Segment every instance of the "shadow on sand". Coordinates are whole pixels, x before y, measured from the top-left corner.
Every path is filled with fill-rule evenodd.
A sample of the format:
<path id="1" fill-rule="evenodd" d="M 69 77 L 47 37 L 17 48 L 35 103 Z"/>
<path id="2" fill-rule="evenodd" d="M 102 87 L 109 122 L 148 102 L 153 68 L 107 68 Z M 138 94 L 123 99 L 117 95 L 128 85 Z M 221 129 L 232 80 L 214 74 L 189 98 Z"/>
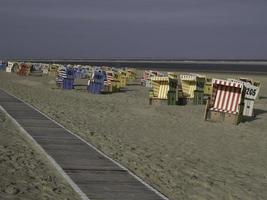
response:
<path id="1" fill-rule="evenodd" d="M 254 109 L 254 111 L 255 117 L 243 117 L 243 121 L 242 119 L 243 122 L 248 122 L 253 121 L 261 118 L 259 116 L 263 114 L 267 113 L 267 110 L 258 109 Z"/>
<path id="2" fill-rule="evenodd" d="M 120 90 L 116 92 L 120 93 L 124 93 L 134 91 L 136 90 L 128 89 L 120 89 Z"/>
<path id="3" fill-rule="evenodd" d="M 267 99 L 267 96 L 259 96 L 260 101 L 262 99 Z"/>

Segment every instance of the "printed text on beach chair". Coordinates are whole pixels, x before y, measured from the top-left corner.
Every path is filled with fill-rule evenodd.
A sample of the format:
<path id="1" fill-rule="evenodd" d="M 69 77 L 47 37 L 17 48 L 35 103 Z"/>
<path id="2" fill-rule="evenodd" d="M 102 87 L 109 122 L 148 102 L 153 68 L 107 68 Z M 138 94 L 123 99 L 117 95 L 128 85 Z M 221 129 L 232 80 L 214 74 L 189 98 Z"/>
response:
<path id="1" fill-rule="evenodd" d="M 187 98 L 192 99 L 194 98 L 194 91 L 197 90 L 204 90 L 205 77 L 197 74 L 183 74 L 185 75 L 180 75 L 181 83 L 183 92 Z"/>

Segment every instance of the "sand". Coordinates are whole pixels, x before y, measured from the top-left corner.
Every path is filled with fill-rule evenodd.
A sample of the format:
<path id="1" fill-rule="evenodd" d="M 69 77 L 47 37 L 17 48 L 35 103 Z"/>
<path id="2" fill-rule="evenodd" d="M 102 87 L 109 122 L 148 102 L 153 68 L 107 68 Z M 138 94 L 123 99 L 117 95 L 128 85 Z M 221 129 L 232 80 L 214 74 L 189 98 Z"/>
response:
<path id="1" fill-rule="evenodd" d="M 0 111 L 0 184 L 0 199 L 9 200 L 76 200 L 80 199 L 79 197 L 65 180 L 55 169 L 49 162 L 49 160 L 39 153 L 37 149 L 27 140 L 23 136 L 23 135 L 15 125 L 4 113 Z"/>
<path id="2" fill-rule="evenodd" d="M 124 92 L 107 95 L 96 95 L 90 94 L 83 90 L 64 91 L 56 89 L 54 80 L 48 77 L 28 77 L 24 78 L 2 72 L 0 76 L 0 87 L 25 100 L 88 141 L 92 143 L 101 150 L 127 167 L 150 184 L 166 195 L 172 200 L 176 199 L 195 200 L 210 199 L 225 200 L 239 199 L 246 200 L 267 199 L 267 103 L 267 76 L 255 76 L 262 82 L 261 99 L 255 104 L 257 119 L 242 123 L 237 126 L 220 123 L 203 122 L 204 105 L 168 106 L 148 106 L 148 89 L 137 85 L 128 86 Z M 219 74 L 212 77 L 232 77 L 231 75 Z"/>

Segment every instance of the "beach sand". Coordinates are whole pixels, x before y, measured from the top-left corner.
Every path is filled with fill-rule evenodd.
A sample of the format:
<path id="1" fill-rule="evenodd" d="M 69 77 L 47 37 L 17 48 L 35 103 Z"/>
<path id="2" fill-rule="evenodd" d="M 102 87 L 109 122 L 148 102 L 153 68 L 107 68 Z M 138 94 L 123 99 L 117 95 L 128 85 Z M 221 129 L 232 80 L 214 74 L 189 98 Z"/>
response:
<path id="1" fill-rule="evenodd" d="M 137 85 L 128 86 L 123 92 L 106 95 L 96 95 L 90 94 L 83 90 L 64 91 L 56 88 L 54 79 L 50 77 L 18 77 L 17 75 L 0 72 L 0 87 L 30 103 L 72 131 L 93 144 L 98 148 L 128 168 L 143 179 L 166 195 L 172 200 L 202 200 L 207 199 L 226 200 L 239 199 L 246 200 L 267 199 L 267 80 L 267 76 L 251 76 L 261 81 L 262 87 L 260 94 L 262 98 L 255 103 L 256 119 L 242 123 L 237 126 L 221 123 L 207 122 L 203 120 L 205 105 L 169 106 L 165 105 L 159 106 L 148 106 L 148 89 Z M 215 74 L 211 76 L 228 78 L 233 76 L 225 74 Z"/>
<path id="2" fill-rule="evenodd" d="M 59 173 L 55 169 L 47 158 L 39 153 L 35 146 L 32 145 L 24 136 L 16 126 L 4 113 L 0 111 L 0 199 L 7 200 L 73 200 L 81 199 L 79 197 L 71 187 Z"/>

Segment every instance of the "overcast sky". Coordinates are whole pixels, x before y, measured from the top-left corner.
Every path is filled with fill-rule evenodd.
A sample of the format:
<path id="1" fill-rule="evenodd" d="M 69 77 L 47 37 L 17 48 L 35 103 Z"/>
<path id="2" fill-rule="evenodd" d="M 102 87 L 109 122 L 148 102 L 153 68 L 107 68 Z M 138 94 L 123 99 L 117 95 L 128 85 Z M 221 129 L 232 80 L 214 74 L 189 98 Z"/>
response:
<path id="1" fill-rule="evenodd" d="M 200 58 L 204 59 L 219 58 L 267 59 L 267 0 L 262 0 L 0 0 L 0 58 L 113 58 L 117 57 L 124 58 L 148 57 L 153 58 Z"/>

